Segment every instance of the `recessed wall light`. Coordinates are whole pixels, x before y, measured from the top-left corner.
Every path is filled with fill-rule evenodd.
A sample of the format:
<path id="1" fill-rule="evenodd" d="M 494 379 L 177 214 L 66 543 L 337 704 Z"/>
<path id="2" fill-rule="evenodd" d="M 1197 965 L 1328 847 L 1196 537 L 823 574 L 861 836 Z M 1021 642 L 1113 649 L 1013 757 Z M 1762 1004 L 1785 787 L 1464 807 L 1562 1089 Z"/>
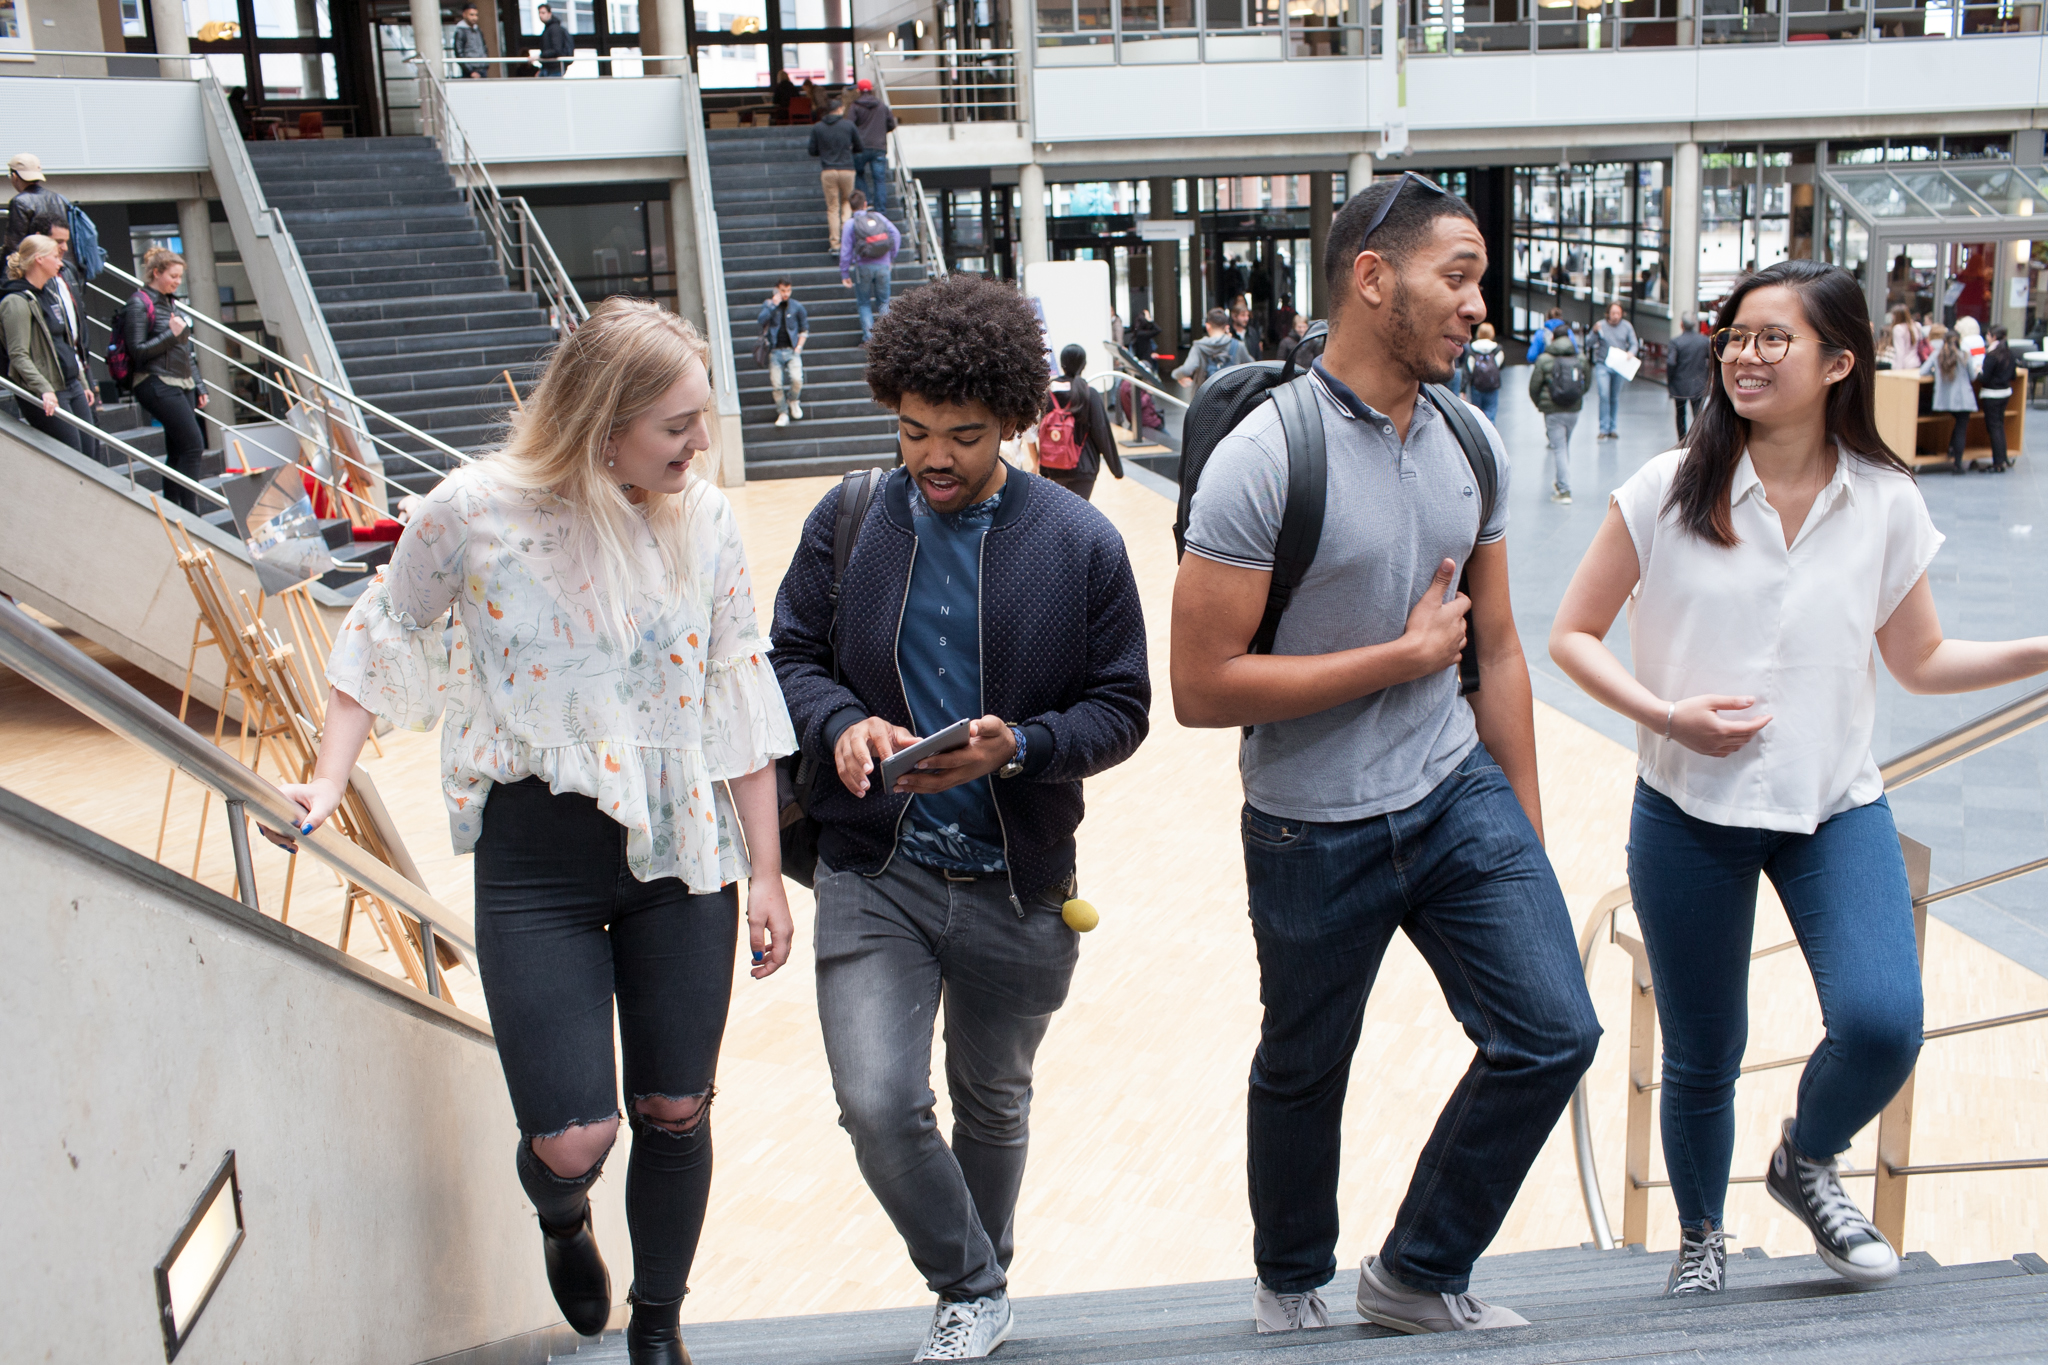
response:
<path id="1" fill-rule="evenodd" d="M 167 1361 L 174 1361 L 245 1238 L 235 1153 L 229 1150 L 165 1256 L 154 1270 Z"/>

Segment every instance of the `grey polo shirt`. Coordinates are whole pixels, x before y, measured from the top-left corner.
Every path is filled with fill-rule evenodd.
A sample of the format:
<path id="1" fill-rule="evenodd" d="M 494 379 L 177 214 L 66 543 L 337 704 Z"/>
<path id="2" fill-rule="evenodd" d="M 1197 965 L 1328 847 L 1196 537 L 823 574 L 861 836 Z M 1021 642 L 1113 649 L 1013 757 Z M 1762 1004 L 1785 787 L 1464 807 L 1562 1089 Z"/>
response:
<path id="1" fill-rule="evenodd" d="M 1391 421 L 1365 404 L 1316 362 L 1313 373 L 1327 441 L 1327 508 L 1316 558 L 1280 622 L 1275 655 L 1318 655 L 1397 640 L 1443 558 L 1464 567 L 1475 545 L 1501 540 L 1506 530 L 1509 461 L 1497 431 L 1475 408 L 1471 411 L 1490 441 L 1499 477 L 1493 519 L 1480 527 L 1480 497 L 1470 466 L 1443 416 L 1420 396 L 1404 444 Z M 1258 726 L 1242 747 L 1240 760 L 1247 801 L 1259 810 L 1278 817 L 1323 823 L 1361 819 L 1407 808 L 1422 799 L 1460 763 L 1478 740 L 1471 707 L 1459 694 L 1455 667 L 1297 719 Z M 1219 563 L 1270 571 L 1285 504 L 1288 460 L 1277 409 L 1264 403 L 1216 447 L 1204 469 L 1192 505 L 1186 549 Z"/>

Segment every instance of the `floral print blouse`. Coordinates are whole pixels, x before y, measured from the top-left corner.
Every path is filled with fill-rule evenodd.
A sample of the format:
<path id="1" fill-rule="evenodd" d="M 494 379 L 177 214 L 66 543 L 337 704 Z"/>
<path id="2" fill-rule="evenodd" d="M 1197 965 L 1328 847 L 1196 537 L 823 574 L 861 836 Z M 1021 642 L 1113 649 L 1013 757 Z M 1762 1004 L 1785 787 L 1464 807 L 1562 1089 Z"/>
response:
<path id="1" fill-rule="evenodd" d="M 629 605 L 638 637 L 623 651 L 588 574 L 564 547 L 575 513 L 550 493 L 508 486 L 487 460 L 458 470 L 424 498 L 384 569 L 346 619 L 327 670 L 331 684 L 394 725 L 424 732 L 443 716 L 443 781 L 456 853 L 474 849 L 491 785 L 539 776 L 555 792 L 588 795 L 626 829 L 629 867 L 640 881 L 677 876 L 695 893 L 711 892 L 749 872 L 724 781 L 752 772 L 797 748 L 791 723 L 762 639 L 737 522 L 722 491 L 693 479 L 687 536 L 697 584 L 674 601 L 639 593 Z M 649 582 L 661 581 L 652 540 L 643 545 Z"/>

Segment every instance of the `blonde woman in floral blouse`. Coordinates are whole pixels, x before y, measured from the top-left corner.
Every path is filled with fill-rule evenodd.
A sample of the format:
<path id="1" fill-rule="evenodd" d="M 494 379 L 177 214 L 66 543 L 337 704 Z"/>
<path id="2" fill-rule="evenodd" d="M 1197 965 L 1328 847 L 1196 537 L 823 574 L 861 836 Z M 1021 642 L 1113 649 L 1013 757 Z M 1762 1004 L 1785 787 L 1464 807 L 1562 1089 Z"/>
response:
<path id="1" fill-rule="evenodd" d="M 635 1261 L 628 1349 L 633 1365 L 680 1365 L 679 1309 L 705 1210 L 711 1171 L 709 1106 L 732 980 L 739 878 L 750 877 L 747 916 L 757 979 L 787 961 L 793 928 L 781 884 L 773 760 L 796 745 L 761 633 L 743 549 L 729 502 L 688 468 L 706 445 L 711 392 L 704 345 L 690 324 L 645 302 L 612 298 L 560 346 L 501 452 L 452 474 L 422 501 L 387 567 L 350 613 L 328 670 L 333 692 L 316 776 L 284 790 L 306 809 L 305 833 L 329 817 L 375 717 L 421 731 L 442 720 L 443 778 L 456 851 L 475 851 L 475 927 L 485 996 L 520 1129 L 517 1174 L 539 1214 L 549 1281 L 569 1324 L 594 1335 L 610 1313 L 610 1280 L 591 1233 L 589 1198 L 620 1121 L 612 1046 L 615 1001 L 633 1138 L 625 1202 Z"/>

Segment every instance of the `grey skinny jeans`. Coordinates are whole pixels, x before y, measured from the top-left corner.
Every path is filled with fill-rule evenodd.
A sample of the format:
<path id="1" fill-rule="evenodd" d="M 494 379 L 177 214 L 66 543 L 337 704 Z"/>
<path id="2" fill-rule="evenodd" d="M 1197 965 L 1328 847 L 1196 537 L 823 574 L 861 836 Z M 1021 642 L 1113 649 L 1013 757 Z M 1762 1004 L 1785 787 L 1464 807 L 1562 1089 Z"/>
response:
<path id="1" fill-rule="evenodd" d="M 1060 917 L 1064 885 L 1025 898 L 1020 918 L 1004 876 L 956 882 L 898 855 L 876 878 L 819 867 L 816 934 L 818 1006 L 841 1122 L 852 1138 L 858 1166 L 930 1288 L 944 1300 L 964 1301 L 1004 1291 L 1014 1248 L 1014 1212 L 1025 1168 L 1033 1060 L 1054 1013 L 1064 1002 L 1078 957 L 1078 936 Z M 942 1002 L 953 1127 L 950 1147 L 937 1131 L 930 1077 L 932 1031 Z"/>

